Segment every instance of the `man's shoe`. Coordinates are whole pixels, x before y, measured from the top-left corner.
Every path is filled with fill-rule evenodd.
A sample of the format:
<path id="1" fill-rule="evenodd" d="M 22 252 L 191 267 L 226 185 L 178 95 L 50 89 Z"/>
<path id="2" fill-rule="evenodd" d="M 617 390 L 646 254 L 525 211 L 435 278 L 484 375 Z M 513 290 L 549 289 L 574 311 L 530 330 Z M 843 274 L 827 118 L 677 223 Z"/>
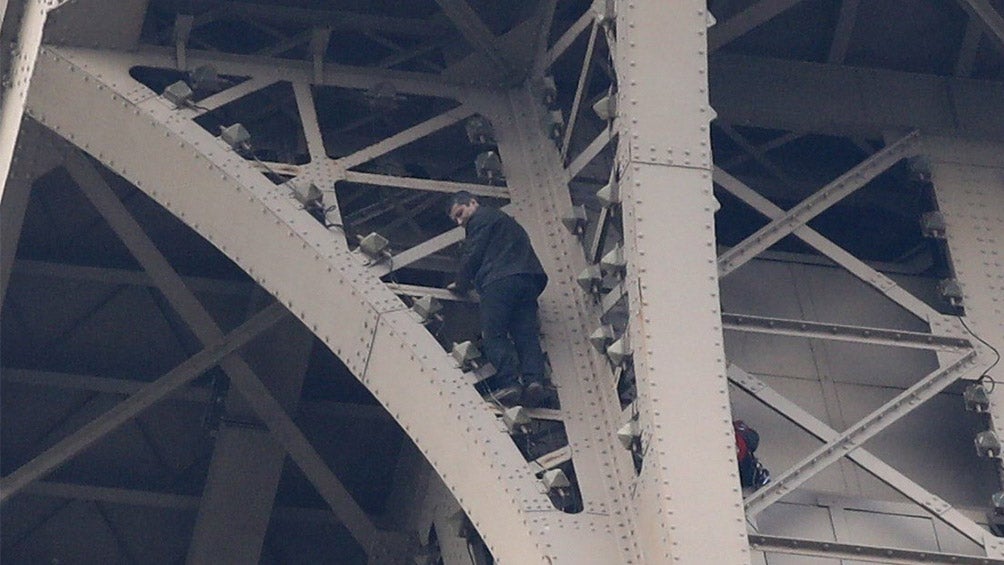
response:
<path id="1" fill-rule="evenodd" d="M 485 397 L 487 401 L 494 402 L 505 407 L 511 407 L 519 405 L 523 392 L 523 388 L 518 384 L 505 387 L 495 390 L 490 390 Z"/>
<path id="2" fill-rule="evenodd" d="M 538 407 L 545 399 L 548 393 L 542 383 L 536 382 L 531 382 L 524 388 L 523 395 L 523 404 L 527 407 Z"/>

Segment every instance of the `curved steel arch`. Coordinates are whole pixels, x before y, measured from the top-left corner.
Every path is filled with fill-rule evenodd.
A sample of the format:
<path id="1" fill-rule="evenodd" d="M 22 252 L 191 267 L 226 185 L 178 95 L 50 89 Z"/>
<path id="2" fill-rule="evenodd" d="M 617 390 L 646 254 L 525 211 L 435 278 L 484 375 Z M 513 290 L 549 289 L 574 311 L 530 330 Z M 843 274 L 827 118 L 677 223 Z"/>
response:
<path id="1" fill-rule="evenodd" d="M 132 80 L 126 67 L 114 67 L 84 51 L 45 47 L 41 55 L 29 96 L 28 111 L 33 117 L 126 178 L 220 249 L 286 306 L 333 350 L 403 427 L 449 487 L 495 555 L 501 562 L 540 563 L 558 555 L 536 523 L 545 514 L 560 514 L 543 493 L 516 447 L 449 357 L 390 290 L 322 226 L 305 213 L 283 189 L 277 188 L 228 148 Z"/>

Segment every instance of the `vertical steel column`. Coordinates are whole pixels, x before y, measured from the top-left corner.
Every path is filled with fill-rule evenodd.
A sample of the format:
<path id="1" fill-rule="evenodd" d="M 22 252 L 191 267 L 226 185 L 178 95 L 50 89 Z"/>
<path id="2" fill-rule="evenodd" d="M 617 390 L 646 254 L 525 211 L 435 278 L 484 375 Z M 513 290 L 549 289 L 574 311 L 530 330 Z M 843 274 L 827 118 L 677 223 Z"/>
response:
<path id="1" fill-rule="evenodd" d="M 219 429 L 189 548 L 188 559 L 191 563 L 231 562 L 253 563 L 259 561 L 286 455 L 285 450 L 258 421 L 257 415 L 234 386 L 227 400 L 227 418 L 239 422 L 225 421 Z M 288 412 L 295 412 L 308 363 L 314 336 L 298 322 L 290 319 L 279 322 L 268 343 L 259 348 L 245 352 L 244 357 L 255 366 L 263 382 Z"/>
<path id="2" fill-rule="evenodd" d="M 947 241 L 956 277 L 963 291 L 964 320 L 971 331 L 1000 352 L 1004 352 L 1004 241 L 1004 144 L 969 142 L 956 139 L 930 138 L 925 140 L 926 152 L 931 161 L 932 180 L 938 205 L 945 219 Z M 998 437 L 1004 437 L 1004 402 L 999 391 L 991 396 L 991 424 Z M 984 371 L 1000 357 L 974 340 L 979 352 L 978 365 Z M 999 362 L 987 374 L 998 382 L 1004 379 L 1004 362 Z M 1004 551 L 1004 543 L 988 546 L 988 554 L 993 556 L 992 550 Z"/>
<path id="3" fill-rule="evenodd" d="M 712 114 L 707 93 L 707 14 L 703 0 L 682 0 L 674 3 L 620 0 L 617 5 L 618 124 L 620 140 L 618 153 L 628 271 L 626 285 L 630 302 L 630 328 L 639 392 L 638 407 L 643 430 L 644 463 L 635 495 L 639 540 L 648 563 L 747 563 L 750 557 L 736 463 L 722 341 L 715 246 L 709 126 Z"/>
<path id="4" fill-rule="evenodd" d="M 0 178 L 6 179 L 9 173 L 25 107 L 30 82 L 41 41 L 48 8 L 42 1 L 24 2 L 21 24 L 17 39 L 12 48 L 8 83 L 2 87 L 2 97 L 0 97 Z M 0 195 L 3 195 L 3 186 L 0 186 Z"/>
<path id="5" fill-rule="evenodd" d="M 42 149 L 54 138 L 41 126 L 31 118 L 22 120 L 15 148 L 17 153 L 12 160 L 0 201 L 0 310 L 3 304 L 14 263 L 24 219 L 29 203 L 34 181 L 61 163 L 63 159 L 63 151 Z"/>
<path id="6" fill-rule="evenodd" d="M 616 383 L 605 358 L 589 345 L 588 335 L 599 323 L 598 316 L 573 280 L 587 265 L 579 240 L 561 225 L 561 218 L 571 213 L 572 203 L 567 189 L 569 179 L 562 166 L 560 153 L 544 132 L 544 107 L 528 90 L 510 92 L 511 119 L 496 121 L 499 149 L 506 165 L 506 179 L 512 202 L 508 210 L 527 229 L 550 280 L 540 300 L 540 316 L 543 339 L 561 401 L 561 416 L 569 442 L 577 483 L 583 499 L 584 513 L 611 517 L 605 530 L 584 540 L 552 527 L 552 537 L 572 547 L 589 548 L 584 553 L 597 562 L 631 562 L 640 552 L 631 538 L 632 529 L 628 491 L 634 475 L 629 453 L 617 443 L 615 432 L 624 422 L 616 392 Z M 564 514 L 556 523 L 569 524 L 572 517 Z"/>

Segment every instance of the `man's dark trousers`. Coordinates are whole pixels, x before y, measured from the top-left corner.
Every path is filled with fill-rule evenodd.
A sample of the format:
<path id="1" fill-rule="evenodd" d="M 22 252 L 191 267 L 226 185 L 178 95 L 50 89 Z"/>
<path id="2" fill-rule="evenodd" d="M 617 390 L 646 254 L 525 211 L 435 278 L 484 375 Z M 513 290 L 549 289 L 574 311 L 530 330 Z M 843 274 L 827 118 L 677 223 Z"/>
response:
<path id="1" fill-rule="evenodd" d="M 519 374 L 523 374 L 523 386 L 533 382 L 544 382 L 544 356 L 540 346 L 537 298 L 544 288 L 540 276 L 525 274 L 518 274 L 504 277 L 485 286 L 480 292 L 480 313 L 483 336 L 482 348 L 486 357 L 496 369 L 495 389 L 518 384 Z"/>

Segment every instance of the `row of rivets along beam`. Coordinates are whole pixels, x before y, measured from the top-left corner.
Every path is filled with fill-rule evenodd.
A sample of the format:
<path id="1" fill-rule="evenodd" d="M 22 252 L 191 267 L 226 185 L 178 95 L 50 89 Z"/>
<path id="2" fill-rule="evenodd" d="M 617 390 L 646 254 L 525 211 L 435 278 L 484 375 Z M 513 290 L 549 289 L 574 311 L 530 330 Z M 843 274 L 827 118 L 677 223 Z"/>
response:
<path id="1" fill-rule="evenodd" d="M 150 98 L 138 104 L 128 98 L 142 87 L 128 76 L 129 64 L 111 68 L 107 60 L 88 52 L 45 47 L 31 85 L 27 110 L 31 115 L 138 187 L 214 244 L 287 307 L 337 355 L 405 430 L 454 494 L 497 559 L 506 563 L 545 563 L 547 550 L 530 533 L 530 514 L 553 508 L 507 435 L 494 432 L 497 422 L 437 341 L 412 316 L 404 304 L 344 248 L 344 243 L 308 214 L 284 188 L 276 187 L 249 163 L 196 124 L 180 117 L 172 106 Z M 100 67 L 102 77 L 91 72 Z"/>
<path id="2" fill-rule="evenodd" d="M 707 15 L 704 1 L 648 2 L 625 0 L 617 2 L 618 156 L 628 270 L 626 285 L 630 302 L 630 339 L 634 346 L 640 420 L 646 431 L 648 444 L 634 499 L 639 541 L 647 563 L 748 563 L 750 556 L 735 456 L 722 338 L 714 226 L 709 123 L 712 115 L 707 92 Z"/>
<path id="3" fill-rule="evenodd" d="M 544 107 L 530 92 L 513 92 L 508 100 L 514 114 L 511 120 L 499 124 L 500 150 L 508 163 L 507 180 L 512 199 L 511 212 L 527 229 L 550 277 L 549 285 L 541 297 L 541 325 L 554 382 L 558 388 L 563 419 L 571 450 L 577 483 L 583 498 L 583 515 L 595 514 L 605 528 L 588 537 L 588 543 L 572 535 L 571 516 L 556 516 L 552 521 L 550 541 L 581 549 L 584 563 L 631 562 L 638 554 L 630 535 L 627 491 L 633 474 L 627 453 L 616 445 L 612 430 L 619 428 L 620 408 L 613 389 L 605 384 L 612 379 L 606 360 L 589 345 L 588 336 L 596 321 L 589 318 L 591 311 L 588 301 L 576 284 L 575 277 L 587 265 L 579 241 L 559 221 L 573 207 L 567 189 L 568 181 L 554 145 L 540 126 Z"/>

